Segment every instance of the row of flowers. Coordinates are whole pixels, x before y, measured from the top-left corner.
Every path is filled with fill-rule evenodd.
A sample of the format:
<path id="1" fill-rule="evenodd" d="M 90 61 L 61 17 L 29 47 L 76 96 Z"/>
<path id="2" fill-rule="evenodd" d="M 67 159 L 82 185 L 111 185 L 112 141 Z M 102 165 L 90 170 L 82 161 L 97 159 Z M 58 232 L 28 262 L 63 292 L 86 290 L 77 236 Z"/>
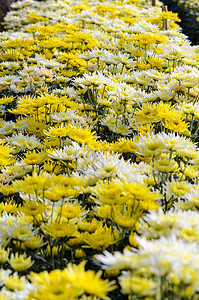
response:
<path id="1" fill-rule="evenodd" d="M 183 35 L 175 21 L 180 21 L 176 13 L 162 11 L 160 1 L 155 8 L 146 0 L 107 1 L 53 0 L 43 1 L 23 0 L 12 4 L 13 10 L 4 18 L 7 31 L 0 34 L 0 191 L 1 195 L 0 212 L 0 280 L 1 284 L 0 299 L 47 299 L 51 300 L 82 299 L 126 299 L 127 295 L 131 299 L 197 299 L 199 275 L 198 254 L 199 230 L 198 226 L 199 190 L 199 153 L 198 149 L 199 113 L 199 71 L 198 67 L 199 47 L 190 45 L 187 37 Z M 163 26 L 168 19 L 168 30 Z"/>

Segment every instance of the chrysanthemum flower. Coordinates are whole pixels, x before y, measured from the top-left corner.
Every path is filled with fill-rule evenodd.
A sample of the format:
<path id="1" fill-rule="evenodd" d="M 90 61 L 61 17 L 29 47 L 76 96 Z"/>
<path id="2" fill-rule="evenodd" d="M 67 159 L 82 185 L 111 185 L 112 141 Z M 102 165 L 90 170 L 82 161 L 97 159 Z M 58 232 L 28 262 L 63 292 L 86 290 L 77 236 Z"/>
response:
<path id="1" fill-rule="evenodd" d="M 64 148 L 59 150 L 49 151 L 48 154 L 49 157 L 54 160 L 69 161 L 73 161 L 71 160 L 76 159 L 78 158 L 80 154 L 81 148 L 78 143 L 74 142 L 72 142 L 72 144 L 68 146 L 64 146 Z"/>
<path id="2" fill-rule="evenodd" d="M 46 234 L 54 238 L 54 239 L 59 238 L 67 237 L 71 237 L 75 231 L 76 231 L 77 227 L 74 223 L 55 223 L 51 224 L 43 224 L 41 227 L 42 231 Z"/>
<path id="3" fill-rule="evenodd" d="M 31 260 L 31 257 L 27 257 L 26 253 L 20 255 L 17 253 L 15 253 L 15 255 L 12 253 L 9 260 L 9 263 L 14 270 L 20 272 L 26 271 L 28 269 L 34 264 L 34 261 Z"/>

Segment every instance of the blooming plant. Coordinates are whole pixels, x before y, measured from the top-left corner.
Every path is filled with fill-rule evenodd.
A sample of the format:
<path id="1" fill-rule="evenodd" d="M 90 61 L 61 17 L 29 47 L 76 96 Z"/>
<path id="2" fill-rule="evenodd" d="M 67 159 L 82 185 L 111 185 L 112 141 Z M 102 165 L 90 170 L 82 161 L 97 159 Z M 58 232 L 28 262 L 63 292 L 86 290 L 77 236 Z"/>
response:
<path id="1" fill-rule="evenodd" d="M 180 33 L 177 14 L 170 12 L 163 13 L 160 1 L 155 8 L 146 0 L 105 1 L 57 0 L 44 1 L 22 0 L 12 4 L 13 10 L 4 18 L 7 31 L 0 33 L 0 195 L 0 299 L 40 300 L 95 299 L 198 299 L 199 266 L 198 261 L 199 230 L 198 225 L 199 211 L 199 152 L 198 148 L 199 112 L 199 73 L 198 60 L 199 48 L 191 46 L 186 36 Z M 168 19 L 168 31 L 164 27 L 164 19 Z"/>

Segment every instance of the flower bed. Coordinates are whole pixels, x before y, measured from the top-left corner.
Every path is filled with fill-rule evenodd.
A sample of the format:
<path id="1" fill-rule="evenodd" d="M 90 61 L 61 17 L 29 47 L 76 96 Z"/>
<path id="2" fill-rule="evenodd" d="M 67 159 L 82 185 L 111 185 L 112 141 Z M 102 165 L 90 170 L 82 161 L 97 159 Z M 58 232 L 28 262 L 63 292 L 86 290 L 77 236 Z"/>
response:
<path id="1" fill-rule="evenodd" d="M 199 190 L 198 186 L 199 168 L 198 134 L 199 106 L 198 100 L 199 88 L 199 47 L 191 47 L 187 38 L 179 31 L 177 14 L 162 11 L 160 2 L 156 8 L 141 0 L 111 1 L 47 1 L 40 2 L 25 0 L 13 4 L 14 10 L 6 16 L 5 25 L 8 31 L 0 34 L 1 51 L 0 88 L 0 154 L 1 173 L 0 177 L 1 207 L 0 224 L 1 238 L 0 242 L 1 284 L 0 296 L 4 299 L 127 299 L 190 299 L 198 296 L 199 265 L 198 252 L 199 231 L 198 224 Z M 168 30 L 164 29 L 168 19 Z"/>

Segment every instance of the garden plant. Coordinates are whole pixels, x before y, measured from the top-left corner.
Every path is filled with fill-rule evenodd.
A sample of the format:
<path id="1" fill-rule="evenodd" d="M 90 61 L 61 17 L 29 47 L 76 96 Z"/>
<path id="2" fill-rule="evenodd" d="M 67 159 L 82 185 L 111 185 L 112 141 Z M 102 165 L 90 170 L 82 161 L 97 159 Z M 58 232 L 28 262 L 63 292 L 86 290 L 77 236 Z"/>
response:
<path id="1" fill-rule="evenodd" d="M 58 0 L 35 1 L 24 0 L 12 3 L 12 11 L 7 14 L 4 24 L 6 31 L 0 33 L 0 241 L 0 300 L 68 300 L 127 299 L 132 300 L 199 299 L 199 137 L 199 46 L 192 46 L 177 24 L 180 20 L 177 13 L 162 11 L 162 3 L 156 0 L 156 6 L 151 7 L 151 1 L 139 0 Z"/>

